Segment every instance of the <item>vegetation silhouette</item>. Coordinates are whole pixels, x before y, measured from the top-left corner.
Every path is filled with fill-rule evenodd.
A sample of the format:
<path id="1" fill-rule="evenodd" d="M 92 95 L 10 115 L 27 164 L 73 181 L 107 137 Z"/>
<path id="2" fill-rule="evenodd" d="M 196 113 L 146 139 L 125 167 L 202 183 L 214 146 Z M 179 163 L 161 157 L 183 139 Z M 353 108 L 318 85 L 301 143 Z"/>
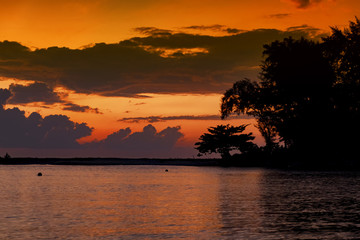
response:
<path id="1" fill-rule="evenodd" d="M 360 22 L 357 17 L 355 22 L 350 22 L 349 27 L 342 30 L 331 28 L 332 32 L 328 37 L 324 37 L 321 42 L 316 42 L 303 38 L 296 40 L 290 37 L 264 45 L 264 60 L 261 66 L 260 80 L 258 82 L 245 79 L 234 83 L 233 87 L 225 92 L 221 101 L 221 114 L 223 119 L 232 114 L 245 114 L 253 116 L 257 121 L 257 127 L 264 138 L 266 145 L 260 148 L 253 147 L 251 151 L 260 152 L 270 160 L 270 165 L 287 166 L 291 165 L 312 166 L 338 166 L 342 165 L 359 166 L 357 147 L 360 143 L 360 116 L 359 112 L 360 102 Z M 217 145 L 220 139 L 207 138 L 207 146 Z M 227 145 L 235 144 L 231 138 L 223 140 Z M 227 157 L 225 149 L 225 153 L 221 153 L 223 158 Z M 200 153 L 205 150 L 197 147 Z M 204 135 L 199 139 L 204 141 Z"/>
<path id="2" fill-rule="evenodd" d="M 202 156 L 204 154 L 218 153 L 221 155 L 222 159 L 229 160 L 231 159 L 231 154 L 229 153 L 233 150 L 238 150 L 243 153 L 247 153 L 257 147 L 252 141 L 255 137 L 250 133 L 241 133 L 246 129 L 247 125 L 233 126 L 228 125 L 220 125 L 213 127 L 208 128 L 209 133 L 205 133 L 200 137 L 199 142 L 195 143 L 196 147 L 195 147 L 199 152 L 198 156 Z"/>

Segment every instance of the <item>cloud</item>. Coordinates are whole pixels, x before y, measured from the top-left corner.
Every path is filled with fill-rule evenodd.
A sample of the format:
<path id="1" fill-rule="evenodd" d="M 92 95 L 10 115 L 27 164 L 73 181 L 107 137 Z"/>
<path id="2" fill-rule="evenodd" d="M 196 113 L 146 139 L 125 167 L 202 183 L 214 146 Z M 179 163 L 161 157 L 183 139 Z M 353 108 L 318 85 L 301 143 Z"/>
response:
<path id="1" fill-rule="evenodd" d="M 220 115 L 182 115 L 178 116 L 168 116 L 166 117 L 158 116 L 140 117 L 122 118 L 117 121 L 124 122 L 133 123 L 137 123 L 142 121 L 152 123 L 156 122 L 160 122 L 176 120 L 219 120 L 221 119 Z M 235 116 L 230 116 L 226 119 L 246 119 L 250 118 L 249 116 L 245 115 L 233 115 Z"/>
<path id="2" fill-rule="evenodd" d="M 314 38 L 317 40 L 320 40 L 321 37 L 325 37 L 327 35 L 323 33 L 320 33 L 320 29 L 304 24 L 305 25 L 294 26 L 287 28 L 287 32 L 289 32 L 295 34 L 301 33 L 305 31 L 306 32 L 307 32 L 309 37 Z"/>
<path id="3" fill-rule="evenodd" d="M 12 61 L 8 61 L 8 64 L 11 65 L 11 63 L 13 63 L 18 59 L 21 59 L 28 56 L 30 53 L 30 49 L 25 46 L 21 45 L 20 43 L 7 41 L 3 41 L 0 45 L 1 58 L 3 59 L 14 60 L 13 62 Z"/>
<path id="4" fill-rule="evenodd" d="M 212 30 L 221 31 L 224 27 L 225 29 L 225 25 L 215 24 L 213 25 L 195 25 L 184 27 L 182 28 L 185 29 L 202 30 Z"/>
<path id="5" fill-rule="evenodd" d="M 175 149 L 175 145 L 178 140 L 184 136 L 180 131 L 180 127 L 168 127 L 159 132 L 157 131 L 155 127 L 149 124 L 150 125 L 145 126 L 141 132 L 131 132 L 130 128 L 121 129 L 118 131 L 111 134 L 105 139 L 98 142 L 93 142 L 83 145 L 87 149 L 91 149 L 90 151 L 103 153 L 108 155 L 110 153 L 128 157 L 149 157 L 170 156 L 172 151 Z"/>
<path id="6" fill-rule="evenodd" d="M 216 24 L 212 25 L 195 25 L 184 27 L 181 29 L 190 30 L 206 31 L 210 30 L 211 31 L 225 32 L 231 34 L 237 34 L 245 31 L 240 29 L 234 28 L 230 28 L 224 25 Z"/>
<path id="7" fill-rule="evenodd" d="M 297 8 L 301 8 L 304 9 L 309 7 L 313 5 L 322 1 L 323 0 L 289 0 L 293 3 L 295 3 Z"/>
<path id="8" fill-rule="evenodd" d="M 144 102 L 139 102 L 141 103 L 137 103 L 133 104 L 136 106 L 143 105 L 147 104 Z"/>
<path id="9" fill-rule="evenodd" d="M 223 30 L 230 34 L 236 34 L 241 33 L 246 31 L 240 29 L 234 28 L 227 28 Z"/>
<path id="10" fill-rule="evenodd" d="M 193 25 L 179 28 L 181 29 L 186 31 L 185 32 L 182 31 L 176 32 L 172 30 L 161 29 L 154 27 L 142 27 L 134 28 L 135 31 L 140 33 L 146 35 L 154 37 L 163 37 L 170 36 L 176 34 L 187 34 L 186 30 L 205 31 L 222 32 L 230 34 L 237 34 L 245 31 L 240 29 L 227 27 L 228 26 L 218 24 L 215 24 L 211 25 Z"/>
<path id="11" fill-rule="evenodd" d="M 98 153 L 102 156 L 133 157 L 168 157 L 173 155 L 178 150 L 175 146 L 176 142 L 184 136 L 180 131 L 180 127 L 168 127 L 158 132 L 154 126 L 148 125 L 139 132 L 131 132 L 130 128 L 121 129 L 109 135 L 104 140 L 83 144 L 79 144 L 77 140 L 84 137 L 91 135 L 93 129 L 88 127 L 86 123 L 79 123 L 71 121 L 67 115 L 51 115 L 43 117 L 38 113 L 33 112 L 26 118 L 25 113 L 17 108 L 5 109 L 4 104 L 11 95 L 8 89 L 0 89 L 0 100 L 2 104 L 0 108 L 0 148 L 4 149 L 19 149 L 25 154 L 30 151 L 33 155 L 37 150 L 39 154 L 43 151 L 47 151 L 47 156 L 52 155 L 47 150 L 53 149 L 56 154 L 62 154 L 61 151 L 72 150 L 71 155 L 78 154 L 85 156 L 99 156 Z M 30 149 L 25 152 L 24 149 Z"/>
<path id="12" fill-rule="evenodd" d="M 288 33 L 289 32 L 300 31 L 300 32 L 307 31 L 309 33 L 316 31 L 314 32 L 316 32 L 320 30 L 319 28 L 315 28 L 305 24 L 304 25 L 294 26 L 287 28 Z"/>
<path id="13" fill-rule="evenodd" d="M 142 34 L 154 36 L 162 37 L 171 35 L 173 31 L 164 29 L 160 29 L 155 27 L 137 27 L 139 28 L 134 28 L 135 31 L 140 33 Z"/>
<path id="14" fill-rule="evenodd" d="M 77 140 L 83 137 L 91 135 L 92 129 L 84 123 L 77 123 L 70 120 L 68 116 L 62 115 L 50 115 L 43 118 L 41 115 L 35 112 L 31 113 L 28 117 L 25 116 L 25 112 L 18 109 L 19 108 L 6 109 L 2 106 L 0 109 L 0 147 L 3 148 L 76 148 L 80 146 Z M 5 98 L 10 98 L 9 91 L 2 89 L 0 92 L 0 98 L 3 104 Z"/>
<path id="15" fill-rule="evenodd" d="M 279 13 L 277 14 L 270 14 L 269 17 L 272 18 L 276 18 L 280 19 L 289 17 L 290 16 L 292 15 L 288 13 Z"/>
<path id="16" fill-rule="evenodd" d="M 40 107 L 47 108 L 51 105 L 56 104 L 60 104 L 63 106 L 63 110 L 78 112 L 90 112 L 98 114 L 102 114 L 98 108 L 92 108 L 88 106 L 83 106 L 76 104 L 70 102 L 65 100 L 56 92 L 50 87 L 44 83 L 35 82 L 27 85 L 11 84 L 8 89 L 2 89 L 2 91 L 7 91 L 10 96 L 6 98 L 6 103 L 11 104 L 16 104 L 23 105 L 31 103 L 40 103 L 45 104 Z M 4 102 L 2 105 L 6 104 Z"/>
<path id="17" fill-rule="evenodd" d="M 8 100 L 11 96 L 11 92 L 7 89 L 0 89 L 0 109 L 3 108 L 4 104 L 5 106 Z"/>
<path id="18" fill-rule="evenodd" d="M 83 106 L 68 102 L 63 104 L 64 106 L 66 106 L 61 109 L 70 111 L 79 112 L 90 112 L 98 114 L 102 114 L 102 112 L 100 112 L 98 108 L 92 108 L 88 106 Z"/>
<path id="19" fill-rule="evenodd" d="M 53 88 L 61 86 L 79 93 L 89 93 L 107 96 L 146 97 L 146 93 L 222 93 L 236 81 L 245 77 L 257 79 L 259 68 L 253 68 L 261 63 L 264 44 L 290 36 L 297 38 L 301 36 L 316 38 L 317 30 L 309 28 L 291 29 L 284 31 L 273 29 L 258 29 L 225 36 L 214 36 L 179 33 L 151 28 L 138 28 L 148 35 L 144 37 L 136 37 L 113 44 L 100 43 L 81 49 L 74 49 L 53 47 L 44 49 L 32 50 L 18 43 L 5 41 L 0 43 L 0 77 L 15 78 L 23 80 L 31 80 L 38 83 L 43 83 Z M 233 30 L 223 28 L 228 32 Z"/>
<path id="20" fill-rule="evenodd" d="M 22 85 L 14 84 L 9 85 L 9 89 L 12 95 L 8 102 L 8 103 L 13 104 L 23 104 L 35 102 L 41 102 L 45 104 L 52 104 L 62 102 L 59 95 L 56 93 L 47 85 L 43 83 L 39 83 L 35 82 L 37 83 L 30 84 L 26 86 Z"/>

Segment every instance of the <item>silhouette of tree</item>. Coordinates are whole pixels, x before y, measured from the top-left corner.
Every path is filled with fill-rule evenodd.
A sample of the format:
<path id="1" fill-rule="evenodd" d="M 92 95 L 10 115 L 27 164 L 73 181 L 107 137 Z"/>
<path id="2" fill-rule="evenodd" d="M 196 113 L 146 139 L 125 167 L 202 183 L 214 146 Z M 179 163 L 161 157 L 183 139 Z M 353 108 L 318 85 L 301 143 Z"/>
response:
<path id="1" fill-rule="evenodd" d="M 326 123 L 329 108 L 330 90 L 332 85 L 335 81 L 335 75 L 328 61 L 324 58 L 321 44 L 305 39 L 295 40 L 291 38 L 287 38 L 280 42 L 277 41 L 265 46 L 264 54 L 265 58 L 264 62 L 261 66 L 261 85 L 267 97 L 265 103 L 272 108 L 264 114 L 270 117 L 270 122 L 277 131 L 281 140 L 289 147 L 301 150 L 308 149 L 312 151 L 314 146 L 319 147 L 318 140 L 313 135 L 324 135 L 329 129 L 328 127 L 322 128 Z"/>
<path id="2" fill-rule="evenodd" d="M 359 139 L 360 133 L 360 58 L 360 22 L 357 17 L 354 22 L 350 21 L 349 27 L 342 30 L 334 27 L 330 36 L 323 38 L 324 43 L 323 44 L 324 54 L 326 58 L 330 63 L 336 75 L 336 81 L 333 87 L 332 98 L 333 107 L 332 112 L 332 122 L 341 127 L 331 130 L 335 140 L 331 147 L 338 149 L 344 153 L 348 153 L 349 156 L 354 156 L 360 143 Z"/>
<path id="3" fill-rule="evenodd" d="M 335 27 L 331 28 L 332 32 L 330 36 L 323 38 L 324 44 L 323 42 L 325 57 L 330 61 L 333 68 L 336 73 L 337 79 L 337 84 L 348 84 L 358 86 L 360 79 L 360 22 L 357 17 L 355 22 L 350 21 L 349 28 L 345 28 L 344 30 L 340 30 Z"/>
<path id="4" fill-rule="evenodd" d="M 258 123 L 257 126 L 259 130 L 264 138 L 267 146 L 270 147 L 275 145 L 277 132 L 275 128 L 271 125 L 269 116 L 266 113 L 270 112 L 271 108 L 272 107 L 266 104 L 267 101 L 264 89 L 256 82 L 253 82 L 248 79 L 244 79 L 235 83 L 231 89 L 227 90 L 222 98 L 221 110 L 221 114 L 222 120 L 228 116 L 233 113 L 240 114 L 245 114 L 253 116 L 257 119 Z"/>
<path id="5" fill-rule="evenodd" d="M 242 133 L 248 125 L 232 126 L 228 125 L 220 125 L 213 127 L 208 128 L 209 133 L 205 133 L 198 139 L 201 141 L 194 144 L 198 147 L 194 147 L 199 151 L 199 157 L 203 154 L 219 153 L 223 159 L 229 159 L 231 156 L 230 151 L 234 150 L 238 150 L 243 153 L 245 153 L 251 150 L 257 146 L 251 142 L 255 137 L 250 133 L 246 134 Z"/>
<path id="6" fill-rule="evenodd" d="M 332 33 L 320 43 L 305 39 L 295 40 L 291 38 L 286 38 L 281 41 L 276 41 L 264 46 L 264 60 L 261 66 L 260 80 L 258 83 L 245 79 L 235 83 L 232 88 L 226 91 L 222 99 L 221 111 L 223 119 L 232 114 L 247 114 L 255 117 L 257 121 L 257 126 L 264 138 L 268 149 L 275 149 L 281 142 L 286 148 L 302 154 L 325 153 L 329 155 L 351 157 L 357 150 L 359 143 L 360 127 L 360 22 L 357 17 L 355 22 L 350 22 L 349 27 L 342 30 L 332 27 Z"/>
<path id="7" fill-rule="evenodd" d="M 261 66 L 260 83 L 252 82 L 246 79 L 234 84 L 233 88 L 227 91 L 222 98 L 221 112 L 223 119 L 232 113 L 244 113 L 254 116 L 258 122 L 257 126 L 265 140 L 268 148 L 273 149 L 281 141 L 286 147 L 296 149 L 308 149 L 315 145 L 319 147 L 314 141 L 314 135 L 325 132 L 318 127 L 324 124 L 327 114 L 331 86 L 335 80 L 335 75 L 328 61 L 324 58 L 321 44 L 305 39 L 295 40 L 291 38 L 286 38 L 282 41 L 275 41 L 268 45 L 264 45 L 264 52 L 265 60 Z"/>

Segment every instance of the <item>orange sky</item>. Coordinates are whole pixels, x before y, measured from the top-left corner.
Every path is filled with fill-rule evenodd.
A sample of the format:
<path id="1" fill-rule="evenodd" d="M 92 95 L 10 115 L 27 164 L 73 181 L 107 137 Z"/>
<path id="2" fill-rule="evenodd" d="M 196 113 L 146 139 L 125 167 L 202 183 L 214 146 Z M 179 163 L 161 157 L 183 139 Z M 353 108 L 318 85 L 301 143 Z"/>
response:
<path id="1" fill-rule="evenodd" d="M 356 0 L 270 0 L 245 0 L 241 1 L 231 0 L 218 1 L 212 0 L 193 1 L 189 0 L 177 0 L 173 1 L 159 0 L 136 0 L 130 1 L 108 0 L 68 0 L 58 1 L 36 0 L 23 0 L 11 1 L 1 0 L 0 19 L 0 39 L 18 41 L 26 45 L 35 47 L 64 46 L 76 48 L 92 43 L 103 42 L 112 43 L 135 36 L 134 28 L 144 26 L 178 30 L 183 27 L 195 25 L 208 25 L 219 24 L 241 29 L 248 30 L 259 28 L 271 28 L 284 29 L 305 24 L 328 31 L 328 26 L 342 26 L 347 25 L 348 21 L 359 15 L 360 2 Z M 301 2 L 310 2 L 309 6 L 300 8 Z"/>
<path id="2" fill-rule="evenodd" d="M 184 136 L 177 141 L 177 146 L 183 146 L 192 149 L 194 143 L 207 128 L 219 124 L 235 124 L 250 123 L 249 131 L 253 131 L 257 137 L 256 142 L 262 145 L 263 141 L 255 129 L 253 120 L 245 119 L 230 119 L 223 121 L 210 118 L 206 121 L 200 117 L 218 115 L 222 93 L 237 79 L 256 76 L 261 57 L 261 33 L 266 37 L 272 35 L 265 41 L 271 41 L 274 37 L 269 29 L 281 30 L 280 35 L 304 33 L 309 37 L 329 32 L 329 26 L 346 27 L 349 21 L 360 15 L 360 2 L 356 0 L 246 0 L 242 1 L 230 0 L 219 1 L 211 0 L 196 1 L 184 0 L 167 1 L 163 0 L 134 0 L 130 1 L 108 0 L 67 0 L 59 1 L 37 0 L 24 0 L 10 1 L 0 0 L 0 41 L 13 41 L 29 48 L 30 52 L 44 47 L 43 51 L 31 52 L 34 56 L 29 58 L 27 49 L 23 56 L 13 55 L 17 58 L 0 58 L 0 88 L 8 88 L 21 89 L 18 85 L 28 85 L 36 82 L 45 84 L 56 94 L 49 93 L 55 100 L 46 104 L 37 101 L 25 103 L 18 102 L 8 103 L 6 108 L 19 107 L 28 116 L 33 112 L 39 112 L 43 117 L 53 114 L 63 114 L 70 117 L 71 121 L 87 123 L 93 130 L 92 135 L 81 139 L 81 143 L 103 139 L 113 132 L 130 127 L 134 133 L 150 123 L 159 131 L 168 127 L 181 126 L 180 131 Z M 250 38 L 245 39 L 242 46 L 234 45 L 234 51 L 227 46 L 234 43 L 245 36 L 246 31 L 260 37 L 259 44 L 255 46 Z M 124 52 L 126 41 L 118 45 L 109 44 L 128 40 L 137 46 L 135 54 Z M 84 111 L 65 110 L 64 106 L 83 107 Z M 124 55 L 124 60 L 110 53 L 119 48 L 120 53 Z M 143 119 L 148 117 L 168 118 L 151 122 Z M 44 49 L 52 46 L 67 47 L 59 50 Z M 107 44 L 93 49 L 93 44 L 102 42 Z M 193 157 L 193 150 L 188 150 L 184 156 Z M 158 54 L 158 50 L 168 52 L 168 56 Z M 72 53 L 68 48 L 84 50 Z M 180 52 L 183 58 L 171 55 Z M 15 51 L 12 47 L 5 44 L 9 51 Z M 198 35 L 212 36 L 212 38 L 202 38 Z M 268 28 L 267 32 L 254 30 Z M 169 35 L 156 35 L 161 31 Z M 8 63 L 19 63 L 18 67 Z M 175 35 L 180 32 L 188 35 Z M 93 57 L 90 61 L 85 56 Z M 199 117 L 197 120 L 188 116 Z M 99 69 L 93 63 L 98 63 Z"/>

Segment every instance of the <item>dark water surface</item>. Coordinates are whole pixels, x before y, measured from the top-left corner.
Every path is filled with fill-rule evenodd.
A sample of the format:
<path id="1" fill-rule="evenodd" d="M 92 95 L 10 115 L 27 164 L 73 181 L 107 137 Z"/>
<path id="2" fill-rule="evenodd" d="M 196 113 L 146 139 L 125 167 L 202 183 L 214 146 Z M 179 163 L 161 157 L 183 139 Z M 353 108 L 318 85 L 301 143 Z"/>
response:
<path id="1" fill-rule="evenodd" d="M 286 172 L 271 170 L 208 167 L 156 166 L 57 166 L 30 165 L 26 166 L 0 166 L 0 239 L 360 239 L 360 172 Z M 37 176 L 37 172 L 43 172 L 42 178 Z"/>

